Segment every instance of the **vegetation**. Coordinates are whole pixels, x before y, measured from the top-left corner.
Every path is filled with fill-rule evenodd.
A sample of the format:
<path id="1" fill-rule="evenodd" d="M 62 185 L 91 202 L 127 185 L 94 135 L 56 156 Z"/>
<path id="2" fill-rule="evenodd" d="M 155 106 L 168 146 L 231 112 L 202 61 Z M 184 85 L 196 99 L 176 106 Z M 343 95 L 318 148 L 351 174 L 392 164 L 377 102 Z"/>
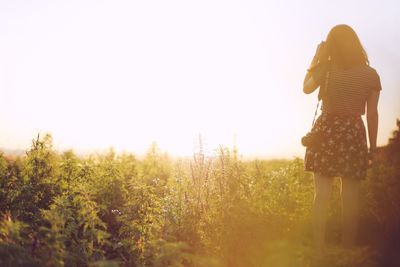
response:
<path id="1" fill-rule="evenodd" d="M 303 171 L 302 159 L 275 161 L 241 159 L 236 150 L 220 147 L 213 157 L 207 157 L 201 150 L 190 159 L 173 159 L 153 144 L 145 157 L 140 159 L 131 154 L 117 154 L 112 150 L 105 154 L 79 157 L 72 151 L 58 153 L 53 149 L 51 135 L 33 140 L 31 147 L 24 156 L 13 157 L 0 153 L 0 266 L 101 266 L 208 267 L 309 266 L 311 251 L 310 213 L 313 196 L 313 175 Z M 387 146 L 381 148 L 376 164 L 369 171 L 367 179 L 363 183 L 364 204 L 362 213 L 359 245 L 351 251 L 341 250 L 339 246 L 340 226 L 340 206 L 337 181 L 332 202 L 328 228 L 329 252 L 324 266 L 400 266 L 400 257 L 396 254 L 400 249 L 400 134 L 400 120 Z"/>

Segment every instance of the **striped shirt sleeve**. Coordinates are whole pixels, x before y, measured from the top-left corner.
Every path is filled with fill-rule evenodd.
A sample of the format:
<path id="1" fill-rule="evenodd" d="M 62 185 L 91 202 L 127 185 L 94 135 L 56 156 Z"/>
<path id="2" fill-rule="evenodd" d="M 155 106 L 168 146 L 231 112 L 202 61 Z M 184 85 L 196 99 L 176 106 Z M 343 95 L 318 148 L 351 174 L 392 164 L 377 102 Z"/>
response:
<path id="1" fill-rule="evenodd" d="M 375 91 L 379 91 L 383 89 L 382 88 L 379 74 L 377 73 L 375 69 L 373 69 L 373 72 L 371 84 L 371 89 Z"/>

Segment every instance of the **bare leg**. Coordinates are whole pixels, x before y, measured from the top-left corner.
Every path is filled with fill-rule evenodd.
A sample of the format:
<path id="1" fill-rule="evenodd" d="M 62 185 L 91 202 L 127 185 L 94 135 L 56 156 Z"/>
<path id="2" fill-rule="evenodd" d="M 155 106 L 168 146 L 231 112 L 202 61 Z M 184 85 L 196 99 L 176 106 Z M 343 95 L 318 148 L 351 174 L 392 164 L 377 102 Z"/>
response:
<path id="1" fill-rule="evenodd" d="M 349 248 L 355 245 L 355 243 L 358 227 L 359 203 L 360 181 L 346 177 L 341 179 L 342 215 L 343 230 L 342 235 L 342 243 L 345 248 Z"/>
<path id="2" fill-rule="evenodd" d="M 332 188 L 333 177 L 329 177 L 323 176 L 319 174 L 314 174 L 315 185 L 315 189 L 313 211 L 313 229 L 314 239 L 316 251 L 316 257 L 321 258 L 323 254 L 325 247 L 325 239 L 326 223 L 328 211 L 328 206 L 331 194 Z"/>

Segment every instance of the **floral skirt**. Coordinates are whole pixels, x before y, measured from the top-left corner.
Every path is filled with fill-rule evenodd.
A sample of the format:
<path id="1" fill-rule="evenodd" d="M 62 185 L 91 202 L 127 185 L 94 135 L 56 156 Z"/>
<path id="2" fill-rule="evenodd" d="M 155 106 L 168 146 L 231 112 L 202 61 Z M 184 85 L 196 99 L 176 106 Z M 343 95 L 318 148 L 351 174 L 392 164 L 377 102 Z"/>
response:
<path id="1" fill-rule="evenodd" d="M 340 116 L 324 113 L 322 113 L 318 118 L 312 130 L 320 135 L 320 144 L 316 147 L 311 147 L 306 149 L 305 158 L 305 170 L 331 177 L 339 176 L 343 178 L 358 179 L 365 179 L 368 163 L 368 150 L 366 138 L 366 132 L 364 124 L 360 116 Z"/>

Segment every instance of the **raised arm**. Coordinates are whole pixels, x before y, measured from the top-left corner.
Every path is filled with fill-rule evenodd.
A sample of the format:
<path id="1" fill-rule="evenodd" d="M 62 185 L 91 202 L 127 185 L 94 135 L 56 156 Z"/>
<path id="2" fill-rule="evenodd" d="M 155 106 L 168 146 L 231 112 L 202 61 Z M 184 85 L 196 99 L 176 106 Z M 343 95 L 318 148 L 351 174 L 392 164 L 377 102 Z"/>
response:
<path id="1" fill-rule="evenodd" d="M 319 85 L 315 82 L 312 76 L 312 72 L 308 70 L 304 79 L 303 86 L 303 92 L 307 94 L 309 94 L 313 92 L 317 89 Z M 318 60 L 316 57 L 314 57 L 310 65 L 310 69 L 313 68 L 317 64 Z"/>
<path id="2" fill-rule="evenodd" d="M 309 68 L 304 79 L 303 86 L 303 92 L 307 94 L 309 94 L 315 91 L 319 86 L 319 84 L 314 80 L 313 75 L 313 70 L 317 65 L 320 61 L 322 59 L 326 58 L 326 49 L 325 42 L 321 42 L 318 46 L 316 51 Z"/>
<path id="3" fill-rule="evenodd" d="M 367 100 L 367 118 L 368 134 L 370 147 L 370 151 L 373 152 L 376 148 L 377 137 L 378 127 L 378 103 L 380 92 L 378 91 L 372 91 L 369 96 Z"/>

